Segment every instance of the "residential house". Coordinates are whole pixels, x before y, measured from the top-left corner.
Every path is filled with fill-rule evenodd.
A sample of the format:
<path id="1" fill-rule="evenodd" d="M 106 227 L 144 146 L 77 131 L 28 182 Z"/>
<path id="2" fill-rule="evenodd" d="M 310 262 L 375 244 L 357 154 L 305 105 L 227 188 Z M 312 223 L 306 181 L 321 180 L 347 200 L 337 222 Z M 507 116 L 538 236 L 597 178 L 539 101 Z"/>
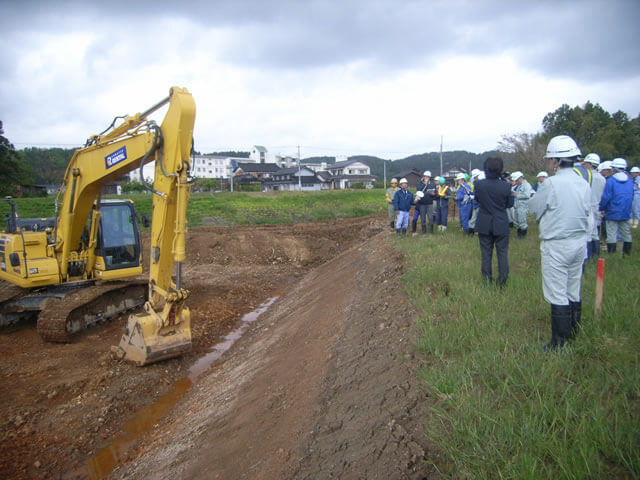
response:
<path id="1" fill-rule="evenodd" d="M 258 145 L 254 145 L 250 153 L 250 159 L 258 163 L 266 163 L 267 157 L 267 149 L 263 146 Z"/>
<path id="2" fill-rule="evenodd" d="M 327 188 L 327 184 L 310 169 L 304 166 L 287 168 L 280 169 L 273 173 L 271 177 L 263 180 L 263 186 L 266 191 L 301 191 L 321 190 Z"/>
<path id="3" fill-rule="evenodd" d="M 327 166 L 327 171 L 331 174 L 330 185 L 331 189 L 344 189 L 349 188 L 356 183 L 361 183 L 367 186 L 372 185 L 376 178 L 375 176 L 371 175 L 370 168 L 368 165 L 358 160 L 347 160 L 332 164 Z"/>
<path id="4" fill-rule="evenodd" d="M 422 172 L 414 168 L 413 169 L 400 171 L 392 177 L 398 179 L 398 181 L 403 178 L 406 178 L 408 182 L 408 186 L 411 188 L 416 188 L 422 178 Z"/>

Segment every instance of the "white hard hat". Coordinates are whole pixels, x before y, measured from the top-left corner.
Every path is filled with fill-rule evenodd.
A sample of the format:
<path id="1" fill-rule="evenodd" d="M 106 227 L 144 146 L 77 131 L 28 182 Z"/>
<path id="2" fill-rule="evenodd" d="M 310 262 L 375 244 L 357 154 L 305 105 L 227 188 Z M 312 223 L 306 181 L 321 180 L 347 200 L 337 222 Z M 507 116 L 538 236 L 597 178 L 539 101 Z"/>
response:
<path id="1" fill-rule="evenodd" d="M 473 169 L 471 172 L 471 177 L 476 177 L 480 175 L 481 171 L 482 170 L 477 169 Z"/>
<path id="2" fill-rule="evenodd" d="M 604 170 L 610 170 L 612 167 L 612 162 L 610 161 L 604 161 L 603 163 L 602 161 L 598 167 L 598 171 L 600 172 Z"/>
<path id="3" fill-rule="evenodd" d="M 422 199 L 424 197 L 424 193 L 422 191 L 418 191 L 417 193 L 416 191 L 416 197 L 420 199 Z"/>
<path id="4" fill-rule="evenodd" d="M 574 139 L 566 135 L 562 135 L 551 138 L 547 147 L 545 158 L 569 158 L 581 155 L 581 152 Z"/>
<path id="5" fill-rule="evenodd" d="M 431 171 L 427 170 L 425 172 L 424 170 L 423 176 L 426 176 L 431 177 Z"/>
<path id="6" fill-rule="evenodd" d="M 596 153 L 589 153 L 584 159 L 584 161 L 596 166 L 600 164 L 600 156 Z"/>
<path id="7" fill-rule="evenodd" d="M 546 171 L 543 171 L 539 172 L 536 176 L 537 178 L 542 177 L 548 177 L 548 173 Z"/>
<path id="8" fill-rule="evenodd" d="M 524 177 L 524 175 L 523 173 L 519 171 L 516 171 L 511 174 L 511 180 L 514 181 L 518 180 L 520 178 Z"/>
<path id="9" fill-rule="evenodd" d="M 625 159 L 621 158 L 616 158 L 612 160 L 611 165 L 612 167 L 617 169 L 620 170 L 625 170 L 627 167 L 627 163 Z"/>
<path id="10" fill-rule="evenodd" d="M 461 180 L 459 179 L 465 180 L 465 174 L 463 173 L 458 173 L 455 178 L 455 180 Z"/>
<path id="11" fill-rule="evenodd" d="M 407 183 L 408 185 L 408 182 L 406 178 L 401 178 L 403 179 L 400 179 L 399 183 L 401 184 L 403 183 Z"/>
<path id="12" fill-rule="evenodd" d="M 635 166 L 631 168 L 630 173 L 640 173 L 640 168 L 637 166 Z"/>
<path id="13" fill-rule="evenodd" d="M 391 183 L 398 183 L 398 180 L 396 178 L 392 178 L 391 181 Z"/>
<path id="14" fill-rule="evenodd" d="M 486 175 L 484 171 L 480 171 L 478 175 L 478 180 L 482 180 L 486 179 Z"/>

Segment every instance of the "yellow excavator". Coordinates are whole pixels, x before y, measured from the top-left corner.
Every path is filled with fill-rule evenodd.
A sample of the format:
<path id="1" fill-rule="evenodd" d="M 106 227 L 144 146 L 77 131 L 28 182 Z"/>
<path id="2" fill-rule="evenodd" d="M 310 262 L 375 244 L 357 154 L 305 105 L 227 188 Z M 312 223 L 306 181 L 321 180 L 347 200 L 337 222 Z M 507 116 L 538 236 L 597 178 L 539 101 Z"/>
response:
<path id="1" fill-rule="evenodd" d="M 37 331 L 46 342 L 69 342 L 76 333 L 143 305 L 143 312 L 131 314 L 116 353 L 133 363 L 143 365 L 180 355 L 191 348 L 190 313 L 185 303 L 189 292 L 182 287 L 182 265 L 185 259 L 186 212 L 190 193 L 189 175 L 196 104 L 187 89 L 172 86 L 168 97 L 142 113 L 116 118 L 107 130 L 88 139 L 84 147 L 75 152 L 66 170 L 63 183 L 56 198 L 56 217 L 41 219 L 19 218 L 13 201 L 9 199 L 10 209 L 5 232 L 0 234 L 0 278 L 10 283 L 0 287 L 0 324 L 11 324 L 24 318 L 37 317 Z M 102 190 L 105 185 L 138 168 L 143 182 L 142 166 L 155 160 L 155 173 L 152 185 L 146 185 L 153 194 L 149 279 L 140 281 L 133 278 L 142 274 L 142 252 L 135 208 L 131 201 L 102 199 Z M 167 104 L 168 109 L 160 127 L 147 117 Z"/>

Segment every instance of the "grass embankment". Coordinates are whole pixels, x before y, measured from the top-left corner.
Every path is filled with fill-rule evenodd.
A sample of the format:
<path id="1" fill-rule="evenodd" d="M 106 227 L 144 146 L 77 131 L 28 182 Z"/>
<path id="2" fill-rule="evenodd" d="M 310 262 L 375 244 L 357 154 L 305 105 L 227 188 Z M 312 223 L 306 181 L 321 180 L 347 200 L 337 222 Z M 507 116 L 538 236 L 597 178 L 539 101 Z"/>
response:
<path id="1" fill-rule="evenodd" d="M 542 346 L 550 340 L 550 308 L 542 297 L 539 244 L 536 225 L 530 223 L 529 236 L 519 241 L 512 234 L 509 255 L 511 271 L 508 283 L 504 289 L 483 285 L 480 272 L 480 254 L 477 237 L 463 236 L 456 222 L 447 233 L 426 238 L 414 237 L 394 241 L 407 258 L 406 288 L 422 313 L 419 321 L 422 331 L 419 346 L 428 363 L 422 372 L 424 383 L 437 400 L 436 407 L 427 412 L 427 434 L 445 454 L 446 462 L 437 466 L 450 478 L 494 479 L 499 478 L 535 479 L 546 478 L 640 478 L 640 317 L 639 313 L 640 257 L 640 232 L 634 230 L 634 250 L 631 257 L 603 254 L 606 259 L 604 298 L 600 317 L 593 317 L 596 270 L 595 260 L 588 263 L 582 282 L 583 328 L 578 338 L 568 347 L 553 353 L 543 353 Z M 494 277 L 498 274 L 494 256 Z"/>
<path id="2" fill-rule="evenodd" d="M 285 223 L 305 221 L 323 221 L 357 217 L 387 210 L 383 191 L 379 189 L 373 190 L 350 190 L 295 192 L 247 193 L 200 193 L 192 195 L 188 207 L 187 216 L 190 227 L 205 225 L 263 224 Z M 54 196 L 45 198 L 15 198 L 20 217 L 26 218 L 37 217 L 49 217 L 54 215 Z M 150 216 L 152 211 L 152 197 L 149 193 L 107 197 L 133 200 L 139 215 L 145 214 Z M 0 219 L 4 218 L 9 209 L 7 202 L 0 202 Z"/>

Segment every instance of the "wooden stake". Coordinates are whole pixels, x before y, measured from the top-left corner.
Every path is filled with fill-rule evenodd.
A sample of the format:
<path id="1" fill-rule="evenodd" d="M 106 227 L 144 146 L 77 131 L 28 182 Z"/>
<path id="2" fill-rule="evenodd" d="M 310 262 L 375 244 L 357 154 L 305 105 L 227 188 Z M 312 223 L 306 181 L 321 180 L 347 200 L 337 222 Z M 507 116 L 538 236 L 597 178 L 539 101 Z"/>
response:
<path id="1" fill-rule="evenodd" d="M 596 286 L 595 297 L 594 316 L 598 319 L 601 308 L 603 293 L 603 288 L 605 265 L 605 258 L 599 258 L 597 265 L 597 271 Z"/>

